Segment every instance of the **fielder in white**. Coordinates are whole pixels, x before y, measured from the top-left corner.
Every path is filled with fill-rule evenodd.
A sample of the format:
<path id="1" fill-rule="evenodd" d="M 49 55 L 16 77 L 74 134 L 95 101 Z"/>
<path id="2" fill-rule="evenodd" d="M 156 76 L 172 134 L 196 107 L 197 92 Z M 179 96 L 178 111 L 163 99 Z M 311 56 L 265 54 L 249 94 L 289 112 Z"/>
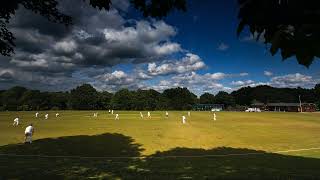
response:
<path id="1" fill-rule="evenodd" d="M 168 118 L 169 114 L 166 110 L 165 116 L 167 117 L 165 118 Z"/>
<path id="2" fill-rule="evenodd" d="M 191 116 L 191 112 L 189 110 L 188 112 L 188 116 L 190 117 Z"/>
<path id="3" fill-rule="evenodd" d="M 18 126 L 19 124 L 19 118 L 18 117 L 13 120 L 14 122 L 13 121 L 13 126 Z"/>
<path id="4" fill-rule="evenodd" d="M 145 118 L 144 117 L 141 111 L 140 114 L 141 119 Z"/>
<path id="5" fill-rule="evenodd" d="M 56 113 L 56 117 L 59 117 L 59 113 Z"/>
<path id="6" fill-rule="evenodd" d="M 213 117 L 214 121 L 216 121 L 216 114 L 214 112 Z"/>
<path id="7" fill-rule="evenodd" d="M 151 115 L 149 111 L 148 110 L 147 117 L 150 118 L 151 118 Z"/>
<path id="8" fill-rule="evenodd" d="M 36 119 L 37 118 L 38 118 L 39 113 L 37 111 L 35 114 Z"/>
<path id="9" fill-rule="evenodd" d="M 115 116 L 115 120 L 119 120 L 119 115 L 117 113 Z"/>
<path id="10" fill-rule="evenodd" d="M 47 121 L 48 117 L 48 114 L 45 114 L 45 118 Z"/>
<path id="11" fill-rule="evenodd" d="M 108 112 L 110 115 L 111 111 L 110 108 Z"/>
<path id="12" fill-rule="evenodd" d="M 25 132 L 25 136 L 24 143 L 28 143 L 26 142 L 32 143 L 32 136 L 34 133 L 34 128 L 32 124 L 30 124 L 27 128 L 26 126 Z"/>
<path id="13" fill-rule="evenodd" d="M 182 116 L 182 123 L 185 124 L 186 122 L 186 117 L 184 116 Z"/>
<path id="14" fill-rule="evenodd" d="M 114 114 L 114 111 L 112 109 L 111 114 Z"/>

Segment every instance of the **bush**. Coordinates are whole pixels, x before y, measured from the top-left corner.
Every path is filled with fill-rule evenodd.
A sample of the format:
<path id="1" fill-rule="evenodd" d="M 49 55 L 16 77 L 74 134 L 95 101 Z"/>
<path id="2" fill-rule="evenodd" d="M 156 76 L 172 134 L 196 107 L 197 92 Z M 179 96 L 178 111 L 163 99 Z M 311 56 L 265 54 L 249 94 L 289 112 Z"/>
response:
<path id="1" fill-rule="evenodd" d="M 60 110 L 60 108 L 56 106 L 54 106 L 50 109 L 53 110 Z"/>

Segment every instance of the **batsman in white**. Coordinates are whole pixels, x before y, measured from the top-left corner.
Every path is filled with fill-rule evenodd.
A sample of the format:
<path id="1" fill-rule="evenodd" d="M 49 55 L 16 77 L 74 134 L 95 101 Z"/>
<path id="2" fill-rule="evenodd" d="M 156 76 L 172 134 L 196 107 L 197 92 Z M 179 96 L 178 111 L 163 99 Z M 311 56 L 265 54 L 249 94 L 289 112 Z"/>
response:
<path id="1" fill-rule="evenodd" d="M 213 120 L 216 121 L 216 113 L 214 113 L 213 116 Z"/>
<path id="2" fill-rule="evenodd" d="M 147 117 L 150 118 L 151 118 L 151 114 L 148 110 Z"/>
<path id="3" fill-rule="evenodd" d="M 182 123 L 185 124 L 186 122 L 186 117 L 184 116 L 182 116 Z"/>
<path id="4" fill-rule="evenodd" d="M 19 118 L 18 117 L 13 120 L 14 122 L 13 121 L 13 126 L 18 126 L 19 124 Z"/>
<path id="5" fill-rule="evenodd" d="M 45 118 L 47 121 L 48 117 L 48 114 L 45 114 Z"/>
<path id="6" fill-rule="evenodd" d="M 119 115 L 117 113 L 115 116 L 115 120 L 119 120 Z"/>
<path id="7" fill-rule="evenodd" d="M 34 133 L 34 129 L 33 124 L 30 124 L 30 125 L 26 127 L 25 132 L 25 136 L 24 143 L 28 143 L 26 142 L 32 143 L 32 136 Z"/>
<path id="8" fill-rule="evenodd" d="M 56 117 L 59 117 L 59 113 L 56 113 Z"/>
<path id="9" fill-rule="evenodd" d="M 145 118 L 144 117 L 141 111 L 140 114 L 141 119 Z"/>
<path id="10" fill-rule="evenodd" d="M 37 118 L 38 118 L 39 113 L 37 111 L 35 114 L 36 119 Z"/>

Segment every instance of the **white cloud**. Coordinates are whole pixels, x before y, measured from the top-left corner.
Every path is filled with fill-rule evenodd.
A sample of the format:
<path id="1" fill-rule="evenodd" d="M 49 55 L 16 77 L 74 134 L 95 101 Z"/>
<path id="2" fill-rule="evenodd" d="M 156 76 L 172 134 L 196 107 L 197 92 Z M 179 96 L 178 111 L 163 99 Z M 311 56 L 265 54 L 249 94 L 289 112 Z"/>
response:
<path id="1" fill-rule="evenodd" d="M 187 53 L 185 57 L 184 57 L 180 60 L 174 60 L 168 61 L 159 65 L 158 65 L 155 63 L 149 63 L 148 66 L 147 73 L 153 76 L 162 75 L 175 74 L 179 74 L 194 71 L 199 70 L 205 67 L 205 63 L 203 62 L 199 56 L 191 53 Z"/>
<path id="2" fill-rule="evenodd" d="M 225 51 L 229 49 L 229 45 L 226 44 L 222 42 L 223 43 L 221 43 L 218 45 L 217 50 L 221 51 Z"/>
<path id="3" fill-rule="evenodd" d="M 209 77 L 209 79 L 216 80 L 218 80 L 226 78 L 226 77 L 230 75 L 220 72 L 216 72 L 218 73 L 212 73 L 214 74 L 208 73 L 204 75 L 207 77 Z"/>
<path id="4" fill-rule="evenodd" d="M 253 84 L 255 82 L 252 80 L 248 80 L 244 81 L 232 81 L 231 84 L 237 86 L 249 86 Z"/>
<path id="5" fill-rule="evenodd" d="M 267 76 L 272 76 L 274 74 L 270 71 L 264 71 L 264 75 Z"/>
<path id="6" fill-rule="evenodd" d="M 249 74 L 250 73 L 242 72 L 244 73 L 240 73 L 239 76 L 248 76 Z"/>
<path id="7" fill-rule="evenodd" d="M 77 46 L 78 45 L 74 42 L 76 41 L 71 40 L 62 40 L 64 41 L 57 42 L 53 47 L 53 49 L 59 52 L 70 53 L 76 50 Z"/>
<path id="8" fill-rule="evenodd" d="M 279 87 L 297 87 L 310 88 L 317 84 L 317 80 L 313 79 L 313 77 L 311 76 L 305 75 L 298 73 L 294 73 L 296 74 L 289 74 L 282 76 L 278 76 L 271 78 L 270 82 L 272 86 Z"/>
<path id="9" fill-rule="evenodd" d="M 109 85 L 129 85 L 136 82 L 136 79 L 134 77 L 130 76 L 127 74 L 125 72 L 116 70 L 117 71 L 111 72 L 113 73 L 108 73 L 101 75 L 96 76 L 95 78 Z"/>

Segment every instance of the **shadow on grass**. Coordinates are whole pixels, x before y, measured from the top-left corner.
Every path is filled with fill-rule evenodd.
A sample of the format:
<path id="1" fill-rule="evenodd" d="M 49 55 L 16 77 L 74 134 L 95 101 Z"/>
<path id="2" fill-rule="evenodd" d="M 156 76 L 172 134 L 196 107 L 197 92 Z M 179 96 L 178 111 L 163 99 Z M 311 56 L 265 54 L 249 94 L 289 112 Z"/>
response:
<path id="1" fill-rule="evenodd" d="M 86 179 L 90 178 L 95 179 L 202 179 L 320 179 L 320 159 L 308 158 L 268 153 L 261 151 L 223 147 L 208 150 L 188 148 L 175 148 L 168 151 L 158 152 L 145 158 L 139 159 L 128 159 L 124 158 L 114 159 L 103 158 L 97 159 L 38 157 L 12 157 L 0 156 L 0 179 L 42 179 L 45 177 L 51 179 Z M 103 134 L 92 136 L 76 136 L 37 140 L 32 145 L 26 144 L 8 145 L 0 147 L 0 153 L 50 155 L 54 156 L 58 155 L 71 156 L 91 156 L 116 157 L 141 156 L 142 148 L 130 137 L 119 134 Z M 191 156 L 214 155 L 239 154 L 244 154 L 249 152 L 250 155 L 216 156 L 208 157 L 189 157 Z"/>
<path id="2" fill-rule="evenodd" d="M 132 159 L 121 159 L 117 160 L 107 159 L 66 158 L 60 157 L 26 157 L 0 156 L 0 178 L 7 179 L 15 178 L 20 179 L 42 179 L 45 177 L 51 179 L 76 179 L 99 178 L 114 179 L 120 177 L 117 175 L 125 175 L 125 172 L 131 172 L 126 170 L 131 164 L 136 164 L 136 160 Z M 10 154 L 29 155 L 67 156 L 76 156 L 95 157 L 99 156 L 106 157 L 116 157 L 139 156 L 142 150 L 140 145 L 135 143 L 132 138 L 121 134 L 114 134 L 106 133 L 106 134 L 87 136 L 88 135 L 71 136 L 56 138 L 49 138 L 36 140 L 31 144 L 12 144 L 0 147 L 0 153 Z"/>

